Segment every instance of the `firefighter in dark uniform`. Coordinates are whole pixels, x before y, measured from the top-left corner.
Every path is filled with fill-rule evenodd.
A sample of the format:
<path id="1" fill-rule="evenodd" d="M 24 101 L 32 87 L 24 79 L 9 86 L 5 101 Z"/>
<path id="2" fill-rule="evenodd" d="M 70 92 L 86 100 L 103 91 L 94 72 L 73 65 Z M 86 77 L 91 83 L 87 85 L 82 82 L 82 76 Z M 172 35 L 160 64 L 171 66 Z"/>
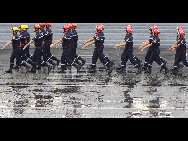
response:
<path id="1" fill-rule="evenodd" d="M 78 59 L 73 56 L 73 36 L 72 31 L 73 27 L 72 24 L 67 24 L 68 28 L 68 32 L 66 32 L 70 35 L 71 41 L 70 46 L 71 54 L 71 58 L 70 56 L 71 60 L 74 60 L 72 61 L 79 65 L 81 65 L 78 60 Z"/>
<path id="2" fill-rule="evenodd" d="M 39 32 L 39 28 L 40 30 L 41 28 L 39 24 L 35 24 L 37 25 L 33 26 L 34 30 L 35 33 L 36 31 L 36 33 L 33 39 L 26 45 L 25 45 L 23 49 L 27 48 L 26 47 L 34 42 L 35 42 L 35 45 L 31 48 L 34 49 L 35 47 L 35 51 L 32 58 L 32 68 L 30 72 L 35 73 L 36 73 L 36 61 L 39 62 L 37 63 L 48 67 L 48 74 L 51 71 L 52 67 L 53 66 L 48 65 L 45 61 L 41 59 L 42 53 L 42 48 L 44 43 L 43 39 L 43 35 Z"/>
<path id="3" fill-rule="evenodd" d="M 97 34 L 95 35 L 94 40 L 90 42 L 86 45 L 83 45 L 85 46 L 81 48 L 85 49 L 88 45 L 89 46 L 93 44 L 95 44 L 95 48 L 92 58 L 92 65 L 91 65 L 92 67 L 90 71 L 91 73 L 92 71 L 92 73 L 96 71 L 95 68 L 96 68 L 96 64 L 98 57 L 100 60 L 103 64 L 103 65 L 107 66 L 108 70 L 108 73 L 111 73 L 113 69 L 112 68 L 107 60 L 104 56 L 103 51 L 103 38 L 100 33 L 102 32 L 102 28 L 101 26 L 97 26 L 96 29 Z"/>
<path id="4" fill-rule="evenodd" d="M 177 70 L 180 62 L 182 61 L 185 66 L 188 67 L 188 60 L 186 58 L 186 42 L 184 37 L 185 35 L 185 33 L 183 29 L 180 29 L 178 35 L 178 37 L 177 44 L 172 46 L 172 47 L 167 50 L 172 52 L 176 49 L 175 61 L 174 66 L 174 68 L 170 71 L 172 71 L 171 74 L 177 74 Z"/>
<path id="5" fill-rule="evenodd" d="M 99 34 L 101 35 L 103 39 L 103 45 L 104 43 L 105 37 L 104 32 L 103 34 L 104 26 L 105 25 L 97 25 L 96 28 L 100 26 L 102 28 L 102 32 Z M 82 45 L 86 45 L 84 44 L 91 42 L 92 40 L 93 42 L 96 35 L 97 35 L 97 31 L 96 30 L 95 36 L 82 44 Z M 105 56 L 103 56 L 109 63 L 111 67 L 113 66 L 113 62 L 110 61 L 108 57 L 107 57 L 103 54 Z M 89 67 L 86 68 L 91 69 L 92 69 L 92 63 Z M 103 46 L 103 50 L 104 49 L 104 45 Z"/>
<path id="6" fill-rule="evenodd" d="M 145 46 L 149 44 L 151 44 L 152 40 L 154 36 L 153 35 L 153 31 L 156 27 L 158 30 L 158 26 L 154 25 L 155 26 L 151 26 L 149 29 L 150 37 L 148 41 L 147 39 L 147 41 L 142 43 L 142 47 L 141 45 L 138 49 L 141 49 Z M 147 66 L 148 66 L 149 59 L 152 53 L 152 47 L 150 46 L 146 54 L 145 58 L 145 62 L 143 67 L 141 68 L 146 71 L 147 70 Z M 166 66 L 167 61 L 166 61 L 162 58 L 160 56 L 160 58 L 164 65 L 165 64 Z"/>
<path id="7" fill-rule="evenodd" d="M 57 44 L 62 43 L 63 51 L 61 58 L 61 70 L 57 72 L 60 73 L 64 73 L 64 71 L 66 63 L 68 63 L 68 64 L 77 68 L 77 73 L 81 68 L 81 66 L 74 63 L 75 62 L 71 60 L 71 38 L 69 34 L 68 33 L 68 28 L 70 28 L 66 25 L 65 25 L 61 28 L 63 29 L 64 37 L 56 42 L 56 43 L 50 45 L 50 47 L 52 47 Z M 57 45 L 56 48 L 58 47 Z"/>
<path id="8" fill-rule="evenodd" d="M 27 43 L 29 43 L 31 41 L 30 36 L 30 34 L 26 31 L 29 29 L 28 25 L 24 25 L 26 30 L 25 31 Z M 27 57 L 28 58 L 32 60 L 32 55 L 29 54 L 29 49 L 30 45 L 26 47 L 28 48 L 25 49 L 25 54 Z M 27 60 L 26 59 L 26 61 L 27 61 Z"/>
<path id="9" fill-rule="evenodd" d="M 50 57 L 48 58 L 56 61 L 57 61 L 57 67 L 61 61 L 51 54 L 50 49 L 50 45 L 52 44 L 53 38 L 53 33 L 51 29 L 50 30 L 51 24 L 52 23 L 46 23 L 47 38 L 47 51 L 46 49 L 47 53 L 46 51 L 47 57 Z"/>
<path id="10" fill-rule="evenodd" d="M 27 63 L 24 63 L 21 59 L 21 47 L 20 38 L 17 34 L 18 30 L 19 31 L 18 27 L 13 27 L 12 29 L 12 33 L 13 35 L 12 40 L 7 42 L 6 45 L 1 48 L 2 49 L 6 48 L 5 47 L 10 45 L 11 44 L 12 44 L 13 50 L 12 54 L 10 58 L 10 66 L 9 70 L 5 71 L 8 73 L 12 73 L 12 71 L 14 64 L 14 60 L 16 57 L 16 62 L 17 66 L 21 65 L 25 67 L 26 67 L 26 68 L 28 72 L 30 67 L 25 64 Z"/>
<path id="11" fill-rule="evenodd" d="M 98 25 L 96 26 L 101 26 L 102 28 L 102 32 L 99 34 L 101 35 L 103 39 L 103 45 L 104 43 L 105 37 L 103 30 L 104 32 L 104 25 Z M 113 62 L 110 61 L 109 58 L 104 55 L 104 57 L 109 63 L 111 67 L 113 66 Z M 103 46 L 103 50 L 104 49 L 104 45 Z"/>
<path id="12" fill-rule="evenodd" d="M 23 50 L 24 47 L 27 43 L 27 39 L 26 26 L 24 25 L 20 25 L 19 27 L 20 31 L 20 35 L 18 36 L 20 36 L 21 46 L 21 56 L 22 62 L 24 59 L 27 63 L 31 64 L 33 62 L 29 59 L 30 57 L 31 56 L 27 57 L 26 54 L 26 53 L 29 49 L 28 47 L 25 52 L 25 50 Z M 15 70 L 17 67 L 16 65 Z"/>
<path id="13" fill-rule="evenodd" d="M 78 34 L 76 30 L 77 26 L 77 24 L 75 23 L 70 24 L 72 25 L 72 49 L 71 54 L 75 59 L 83 61 L 82 62 L 81 66 L 83 66 L 85 64 L 86 60 L 82 59 L 79 55 L 76 54 L 77 45 L 79 44 L 77 44 L 78 38 Z"/>
<path id="14" fill-rule="evenodd" d="M 118 47 L 120 50 L 125 44 L 125 48 L 123 54 L 122 52 L 121 61 L 121 69 L 117 71 L 119 72 L 123 72 L 126 66 L 126 63 L 128 60 L 129 59 L 131 63 L 136 67 L 134 68 L 138 68 L 137 74 L 141 72 L 141 66 L 134 55 L 133 54 L 133 43 L 132 30 L 132 26 L 127 26 L 125 30 L 126 35 L 124 39 L 120 44 L 113 47 L 114 49 L 115 47 L 117 51 Z"/>
<path id="15" fill-rule="evenodd" d="M 53 65 L 53 69 L 54 69 L 56 65 L 47 55 L 48 50 L 47 41 L 47 31 L 44 29 L 46 25 L 45 23 L 41 23 L 39 24 L 41 28 L 40 34 L 41 33 L 43 36 L 44 43 L 42 48 L 43 60 L 46 62 L 48 62 Z M 40 69 L 41 67 L 39 62 L 38 68 Z"/>
<path id="16" fill-rule="evenodd" d="M 151 70 L 153 61 L 154 61 L 159 65 L 161 65 L 161 70 L 165 69 L 165 73 L 166 75 L 169 71 L 165 64 L 162 62 L 160 56 L 159 58 L 160 50 L 159 48 L 160 44 L 160 40 L 158 36 L 160 34 L 160 30 L 159 32 L 158 28 L 155 28 L 153 32 L 153 36 L 154 36 L 152 40 L 151 44 L 148 45 L 141 49 L 141 51 L 142 51 L 147 48 L 150 47 L 152 47 L 152 51 L 151 55 L 149 59 L 148 68 L 145 72 L 146 73 L 151 73 Z"/>

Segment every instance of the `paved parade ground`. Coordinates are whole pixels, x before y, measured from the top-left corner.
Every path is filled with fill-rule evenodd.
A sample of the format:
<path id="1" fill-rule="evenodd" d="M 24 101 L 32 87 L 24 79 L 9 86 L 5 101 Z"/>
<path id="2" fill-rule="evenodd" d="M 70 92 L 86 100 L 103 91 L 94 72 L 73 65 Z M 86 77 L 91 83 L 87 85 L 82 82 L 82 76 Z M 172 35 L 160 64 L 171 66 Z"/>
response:
<path id="1" fill-rule="evenodd" d="M 57 67 L 48 74 L 46 68 L 44 67 L 35 74 L 29 73 L 25 74 L 26 70 L 23 66 L 18 71 L 14 70 L 12 74 L 8 74 L 4 72 L 9 68 L 9 60 L 12 49 L 0 50 L 0 57 L 1 61 L 0 68 L 0 117 L 15 118 L 97 118 L 103 118 L 107 117 L 116 118 L 126 118 L 149 117 L 153 118 L 157 117 L 161 118 L 182 117 L 188 117 L 188 72 L 187 68 L 180 62 L 180 70 L 178 75 L 164 74 L 164 72 L 160 73 L 160 67 L 154 61 L 151 76 L 143 73 L 136 75 L 137 70 L 128 60 L 127 64 L 126 73 L 120 74 L 114 70 L 110 75 L 106 73 L 105 68 L 99 60 L 97 61 L 97 73 L 88 73 L 87 66 L 91 65 L 91 59 L 94 48 L 93 46 L 83 49 L 78 48 L 76 53 L 88 61 L 86 63 L 78 74 L 74 66 L 67 69 L 65 74 L 57 74 L 58 69 Z M 119 65 L 123 49 L 119 51 L 111 48 L 105 48 L 103 53 L 113 61 L 115 66 Z M 162 48 L 160 56 L 164 58 L 168 62 L 167 67 L 172 70 L 175 52 L 167 52 L 167 48 Z M 136 48 L 134 48 L 134 53 L 144 64 L 144 58 L 147 50 L 142 52 Z M 56 49 L 53 47 L 50 52 L 60 59 L 62 51 L 62 49 Z M 30 49 L 30 53 L 33 54 L 34 50 Z"/>

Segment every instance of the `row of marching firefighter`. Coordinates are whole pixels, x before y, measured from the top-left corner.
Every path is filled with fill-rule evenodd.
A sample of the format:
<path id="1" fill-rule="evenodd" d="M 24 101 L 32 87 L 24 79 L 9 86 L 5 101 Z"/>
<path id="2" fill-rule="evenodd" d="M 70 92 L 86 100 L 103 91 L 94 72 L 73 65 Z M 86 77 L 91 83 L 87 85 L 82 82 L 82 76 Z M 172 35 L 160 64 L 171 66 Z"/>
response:
<path id="1" fill-rule="evenodd" d="M 78 24 L 74 23 L 65 25 L 62 27 L 64 35 L 63 38 L 52 44 L 53 38 L 53 33 L 51 29 L 51 23 L 40 23 L 33 26 L 35 34 L 34 38 L 31 40 L 28 31 L 27 33 L 28 25 L 22 25 L 18 27 L 13 27 L 12 32 L 13 36 L 11 41 L 7 42 L 7 44 L 0 49 L 3 49 L 12 43 L 13 49 L 12 54 L 10 58 L 10 68 L 5 72 L 12 73 L 12 69 L 17 69 L 21 66 L 25 66 L 28 72 L 36 73 L 36 69 L 41 69 L 41 66 L 45 66 L 48 67 L 48 74 L 53 67 L 53 70 L 57 64 L 57 67 L 61 61 L 61 69 L 57 73 L 64 73 L 67 65 L 70 65 L 76 67 L 78 73 L 84 64 L 85 64 L 86 60 L 82 59 L 76 52 L 78 38 L 78 34 L 76 30 Z M 133 53 L 133 45 L 132 26 L 128 24 L 125 28 L 126 35 L 124 39 L 120 44 L 113 47 L 117 50 L 118 48 L 121 49 L 124 45 L 125 47 L 121 57 L 121 62 L 120 66 L 116 68 L 117 72 L 125 72 L 126 64 L 129 59 L 132 64 L 138 69 L 137 74 L 139 74 L 143 70 L 147 73 L 151 73 L 152 63 L 154 61 L 161 66 L 161 71 L 165 70 L 166 75 L 169 71 L 166 65 L 167 61 L 159 56 L 160 52 L 160 40 L 159 36 L 160 32 L 158 26 L 154 25 L 149 28 L 150 35 L 149 39 L 145 42 L 138 48 L 142 51 L 147 48 L 149 48 L 145 57 L 145 62 L 143 66 L 141 63 L 142 61 L 137 58 Z M 105 37 L 103 32 L 104 30 L 104 25 L 97 25 L 94 37 L 90 39 L 82 44 L 84 49 L 88 46 L 95 44 L 95 49 L 92 58 L 92 63 L 88 68 L 91 73 L 96 72 L 96 63 L 98 58 L 107 68 L 108 73 L 110 73 L 114 70 L 113 63 L 103 53 L 104 43 Z M 178 69 L 179 63 L 182 61 L 186 67 L 188 67 L 188 63 L 186 59 L 186 42 L 184 37 L 185 33 L 182 27 L 177 27 L 177 38 L 175 44 L 167 50 L 172 52 L 176 49 L 175 61 L 173 69 L 171 69 L 171 74 L 176 74 Z M 62 44 L 63 52 L 60 60 L 58 59 L 50 53 L 50 48 L 57 44 L 56 49 L 60 44 Z M 36 50 L 33 55 L 29 55 L 29 47 L 34 41 L 34 45 L 32 48 Z M 31 69 L 24 61 L 32 65 Z M 14 60 L 16 57 L 16 65 L 14 68 Z M 20 35 L 16 35 L 18 31 L 20 31 Z M 56 65 L 52 60 L 56 61 L 57 63 Z M 81 59 L 81 62 L 77 61 Z M 41 58 L 43 55 L 43 59 Z M 50 63 L 51 65 L 47 64 Z"/>

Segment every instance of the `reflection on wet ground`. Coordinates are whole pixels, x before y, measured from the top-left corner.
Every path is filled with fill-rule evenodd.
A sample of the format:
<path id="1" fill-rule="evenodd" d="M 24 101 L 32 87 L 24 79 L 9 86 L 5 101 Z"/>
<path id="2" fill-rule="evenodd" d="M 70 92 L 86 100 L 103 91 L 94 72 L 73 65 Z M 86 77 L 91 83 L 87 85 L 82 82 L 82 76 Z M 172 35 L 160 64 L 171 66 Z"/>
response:
<path id="1" fill-rule="evenodd" d="M 88 73 L 86 68 L 91 62 L 92 48 L 84 51 L 78 49 L 78 53 L 86 59 L 87 61 L 86 65 L 82 68 L 80 73 L 77 73 L 74 67 L 69 67 L 65 74 L 57 74 L 57 67 L 48 76 L 46 68 L 42 67 L 42 69 L 35 74 L 30 74 L 32 73 L 25 74 L 25 68 L 20 68 L 19 71 L 14 70 L 12 74 L 7 74 L 3 72 L 9 67 L 9 61 L 11 50 L 4 50 L 4 53 L 0 53 L 2 61 L 0 65 L 0 117 L 20 117 L 18 118 L 27 117 L 39 117 L 76 118 L 81 117 L 85 118 L 90 117 L 118 117 L 127 118 L 148 117 L 152 118 L 159 117 L 165 118 L 176 117 L 188 117 L 187 111 L 188 101 L 188 89 L 187 84 L 188 76 L 186 76 L 188 70 L 182 66 L 181 68 L 181 72 L 176 76 L 168 74 L 169 75 L 159 74 L 160 67 L 154 63 L 151 75 L 147 75 L 142 72 L 141 74 L 129 73 L 119 74 L 114 70 L 109 76 L 102 65 L 98 60 L 97 73 Z M 112 56 L 114 50 L 106 49 L 105 53 L 118 67 L 120 60 L 121 51 L 117 51 L 117 53 Z M 174 54 L 170 54 L 164 57 L 168 62 L 167 67 L 172 68 Z M 127 67 L 127 72 L 136 70 L 128 60 Z M 62 51 L 53 49 L 52 51 L 59 59 Z M 144 52 L 136 52 L 135 54 L 144 61 Z"/>

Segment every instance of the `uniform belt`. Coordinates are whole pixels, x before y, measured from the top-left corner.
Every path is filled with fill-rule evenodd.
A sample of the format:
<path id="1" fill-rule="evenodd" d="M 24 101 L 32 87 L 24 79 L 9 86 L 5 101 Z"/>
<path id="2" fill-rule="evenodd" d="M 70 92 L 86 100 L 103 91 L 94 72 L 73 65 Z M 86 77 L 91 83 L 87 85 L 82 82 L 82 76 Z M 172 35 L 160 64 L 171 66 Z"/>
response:
<path id="1" fill-rule="evenodd" d="M 47 40 L 47 42 L 52 42 L 52 40 Z"/>
<path id="2" fill-rule="evenodd" d="M 35 47 L 42 47 L 42 44 L 38 44 L 40 45 L 35 45 Z"/>
<path id="3" fill-rule="evenodd" d="M 63 47 L 63 50 L 70 49 L 70 47 Z"/>
<path id="4" fill-rule="evenodd" d="M 104 47 L 102 46 L 100 47 L 95 47 L 96 49 L 100 49 Z"/>
<path id="5" fill-rule="evenodd" d="M 186 50 L 177 50 L 181 52 L 186 52 Z"/>
<path id="6" fill-rule="evenodd" d="M 125 47 L 125 49 L 133 49 L 133 47 Z"/>
<path id="7" fill-rule="evenodd" d="M 158 50 L 158 48 L 156 49 L 157 48 L 153 48 L 153 52 L 154 50 Z"/>
<path id="8" fill-rule="evenodd" d="M 13 49 L 20 48 L 20 46 L 16 46 L 18 47 L 13 47 Z"/>

